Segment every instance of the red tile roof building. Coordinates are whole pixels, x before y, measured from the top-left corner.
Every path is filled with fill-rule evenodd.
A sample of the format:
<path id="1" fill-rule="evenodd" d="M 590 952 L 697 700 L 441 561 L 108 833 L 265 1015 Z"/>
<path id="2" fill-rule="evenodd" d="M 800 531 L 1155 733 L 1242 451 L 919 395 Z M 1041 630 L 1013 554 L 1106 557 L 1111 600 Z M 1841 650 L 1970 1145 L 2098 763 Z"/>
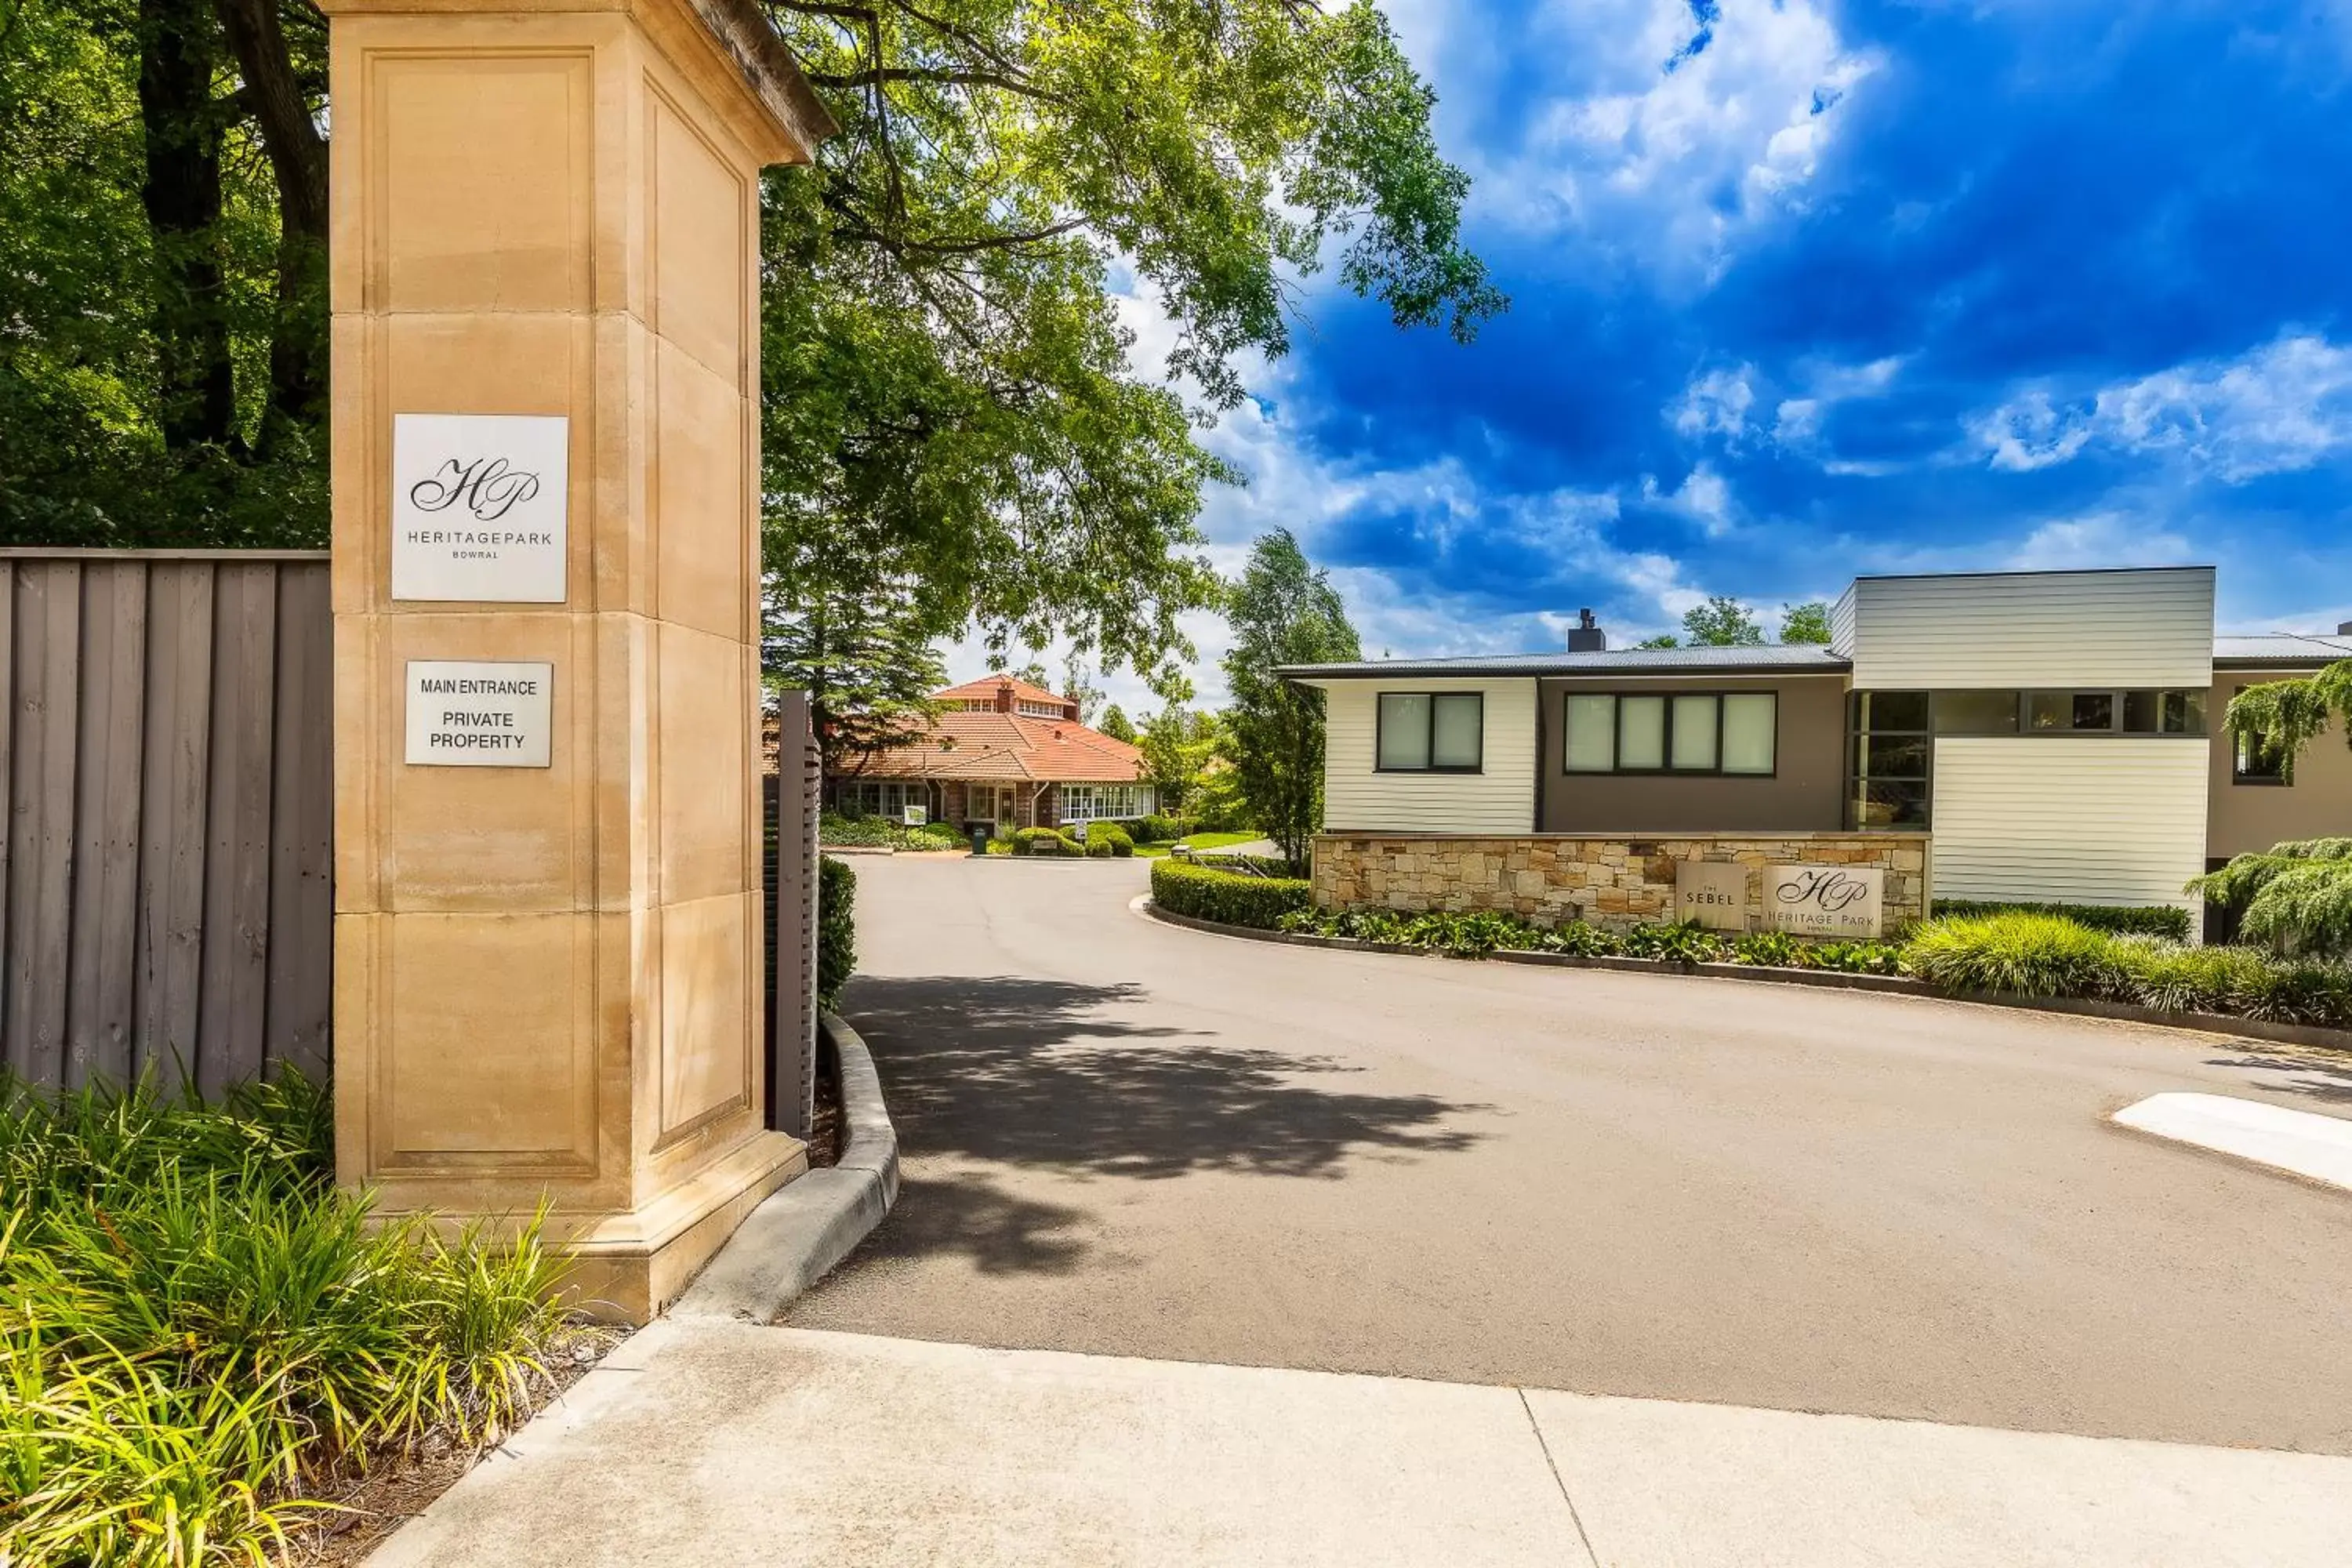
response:
<path id="1" fill-rule="evenodd" d="M 920 806 L 932 820 L 1033 826 L 1086 820 L 1130 820 L 1156 810 L 1155 791 L 1145 780 L 1139 750 L 1081 723 L 1076 701 L 1009 676 L 990 676 L 932 694 L 941 711 L 918 740 L 877 753 L 824 781 L 827 805 L 847 812 L 900 817 L 907 806 Z"/>

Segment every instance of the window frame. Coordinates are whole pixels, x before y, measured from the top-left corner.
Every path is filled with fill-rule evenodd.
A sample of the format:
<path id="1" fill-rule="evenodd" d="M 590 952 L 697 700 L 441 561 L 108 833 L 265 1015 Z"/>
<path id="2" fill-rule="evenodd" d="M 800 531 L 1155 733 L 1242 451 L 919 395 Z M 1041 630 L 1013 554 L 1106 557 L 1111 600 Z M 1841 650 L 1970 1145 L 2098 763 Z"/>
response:
<path id="1" fill-rule="evenodd" d="M 2244 752 L 2237 737 L 2230 736 L 2231 784 L 2262 788 L 2293 787 L 2282 775 L 2284 756 L 2269 773 L 2249 773 L 2242 771 Z M 2250 688 L 2248 684 L 2235 686 L 2231 694 L 2232 700 Z M 2209 711 L 2208 723 L 2211 729 L 2211 717 Z"/>
<path id="2" fill-rule="evenodd" d="M 1484 773 L 1485 689 L 1446 690 L 1381 689 L 1374 692 L 1375 724 L 1374 731 L 1373 770 L 1376 773 L 1412 775 L 1431 774 L 1475 775 Z M 1426 736 L 1423 755 L 1428 760 L 1419 766 L 1393 766 L 1382 763 L 1387 722 L 1385 700 L 1391 697 L 1421 697 L 1427 700 Z M 1469 699 L 1477 704 L 1478 761 L 1470 764 L 1439 764 L 1434 761 L 1438 700 L 1443 698 Z"/>
<path id="3" fill-rule="evenodd" d="M 1717 778 L 1733 780 L 1770 780 L 1779 777 L 1779 688 L 1701 688 L 1591 689 L 1570 687 L 1562 691 L 1559 763 L 1562 776 L 1570 778 L 1628 777 Z M 1723 766 L 1725 731 L 1728 709 L 1727 699 L 1735 697 L 1767 697 L 1771 702 L 1772 767 L 1766 771 L 1730 771 Z M 1570 728 L 1569 704 L 1578 698 L 1607 697 L 1612 700 L 1611 766 L 1606 769 L 1571 766 L 1569 751 Z M 1676 767 L 1672 764 L 1675 700 L 1683 698 L 1715 700 L 1715 763 L 1706 768 Z M 1662 766 L 1633 768 L 1616 765 L 1622 750 L 1625 699 L 1655 697 L 1664 701 L 1661 745 Z"/>

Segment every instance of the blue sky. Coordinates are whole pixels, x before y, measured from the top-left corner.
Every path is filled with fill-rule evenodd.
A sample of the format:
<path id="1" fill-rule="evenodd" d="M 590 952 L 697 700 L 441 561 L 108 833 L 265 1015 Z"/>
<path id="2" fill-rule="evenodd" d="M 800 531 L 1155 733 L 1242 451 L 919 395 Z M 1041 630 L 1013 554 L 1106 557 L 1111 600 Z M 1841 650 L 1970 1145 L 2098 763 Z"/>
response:
<path id="1" fill-rule="evenodd" d="M 2229 629 L 2328 628 L 2352 616 L 2352 5 L 1768 0 L 1386 0 L 1408 51 L 1438 91 L 1440 142 L 1474 177 L 1468 231 L 1514 305 L 1471 346 L 1409 333 L 1318 279 L 1291 356 L 1252 370 L 1255 396 L 1207 437 L 1253 483 L 1206 497 L 1202 522 L 1227 566 L 1269 525 L 1288 524 L 1343 589 L 1371 653 L 1430 655 L 1557 647 L 1577 607 L 1591 605 L 1618 638 L 1666 628 L 1705 594 L 1727 593 L 1763 608 L 1834 594 L 1854 572 L 2216 562 Z M 1167 339 L 1147 299 L 1129 310 L 1148 368 Z M 1207 621 L 1195 626 L 1205 661 L 1223 640 Z"/>

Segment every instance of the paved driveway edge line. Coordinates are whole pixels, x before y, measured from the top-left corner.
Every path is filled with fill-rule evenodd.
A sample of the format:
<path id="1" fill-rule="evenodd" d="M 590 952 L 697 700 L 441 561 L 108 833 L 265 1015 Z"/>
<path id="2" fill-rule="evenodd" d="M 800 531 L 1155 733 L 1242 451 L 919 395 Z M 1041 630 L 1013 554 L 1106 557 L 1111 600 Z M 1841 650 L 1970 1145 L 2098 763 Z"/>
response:
<path id="1" fill-rule="evenodd" d="M 779 1189 L 754 1210 L 701 1275 L 671 1309 L 671 1317 L 770 1321 L 837 1265 L 875 1228 L 895 1203 L 899 1183 L 898 1144 L 871 1056 L 863 1039 L 839 1016 L 827 1011 L 820 1016 L 820 1027 L 835 1050 L 846 1139 L 836 1165 L 809 1172 Z"/>

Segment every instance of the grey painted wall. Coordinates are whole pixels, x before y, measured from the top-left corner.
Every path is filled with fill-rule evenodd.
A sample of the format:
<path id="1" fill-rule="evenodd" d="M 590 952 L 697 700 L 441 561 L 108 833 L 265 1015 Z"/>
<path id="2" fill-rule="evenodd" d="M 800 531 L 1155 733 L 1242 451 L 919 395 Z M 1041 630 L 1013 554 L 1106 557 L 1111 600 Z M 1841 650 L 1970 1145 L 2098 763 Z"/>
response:
<path id="1" fill-rule="evenodd" d="M 1845 684 L 1839 675 L 1787 678 L 1546 679 L 1538 684 L 1539 829 L 1546 832 L 1664 833 L 1834 831 L 1843 827 Z M 1563 768 L 1563 699 L 1570 691 L 1659 694 L 1678 691 L 1769 691 L 1780 695 L 1774 777 L 1570 774 Z"/>

